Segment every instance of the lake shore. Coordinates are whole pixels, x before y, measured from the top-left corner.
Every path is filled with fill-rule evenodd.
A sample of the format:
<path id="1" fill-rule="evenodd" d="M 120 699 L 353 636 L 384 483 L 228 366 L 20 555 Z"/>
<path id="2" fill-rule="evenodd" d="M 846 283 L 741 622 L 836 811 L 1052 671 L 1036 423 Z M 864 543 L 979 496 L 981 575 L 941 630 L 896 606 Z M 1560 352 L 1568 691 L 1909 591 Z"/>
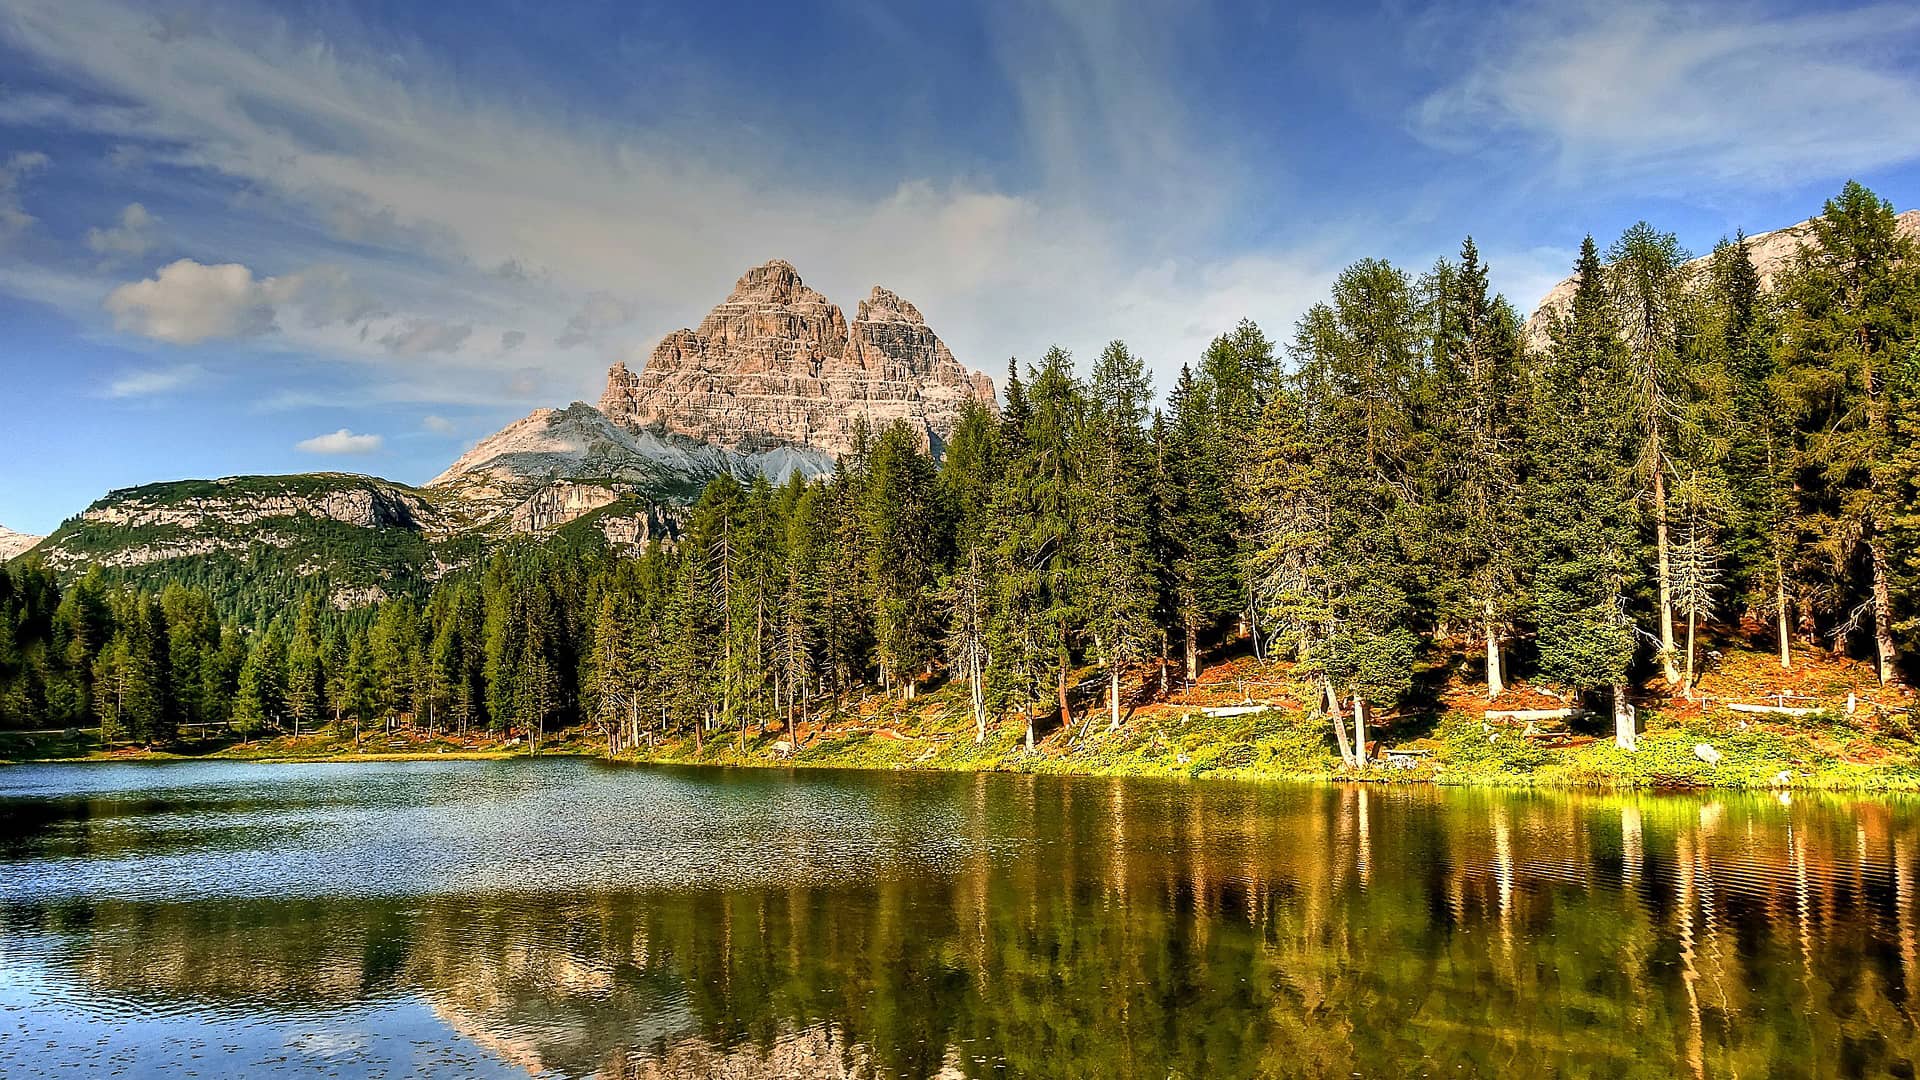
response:
<path id="1" fill-rule="evenodd" d="M 928 731 L 859 724 L 803 729 L 804 744 L 796 750 L 778 727 L 670 738 L 635 752 L 607 755 L 603 741 L 574 734 L 541 747 L 539 757 L 590 757 L 620 763 L 771 769 L 803 768 L 1307 782 L 1356 782 L 1498 788 L 1810 790 L 1868 793 L 1920 792 L 1920 764 L 1904 741 L 1821 719 L 1793 726 L 1749 724 L 1743 729 L 1655 719 L 1631 753 L 1602 738 L 1567 747 L 1547 746 L 1517 730 L 1482 730 L 1483 724 L 1458 715 L 1441 719 L 1430 735 L 1379 755 L 1362 772 L 1343 767 L 1321 722 L 1273 710 L 1241 717 L 1219 718 L 1196 714 L 1168 724 L 1155 719 L 1074 739 L 1057 730 L 1027 752 L 1022 724 L 1008 723 L 977 744 L 970 729 Z M 308 736 L 189 752 L 127 749 L 8 761 L 126 762 L 241 761 L 265 763 L 373 763 L 526 758 L 524 744 L 436 745 L 427 739 L 409 747 L 353 750 L 351 741 Z"/>
<path id="2" fill-rule="evenodd" d="M 808 768 L 1374 783 L 1513 788 L 1811 790 L 1871 793 L 1920 791 L 1920 744 L 1913 729 L 1914 696 L 1904 688 L 1879 688 L 1858 662 L 1811 655 L 1782 677 L 1770 655 L 1731 649 L 1691 699 L 1647 687 L 1635 694 L 1643 729 L 1633 752 L 1614 746 L 1609 719 L 1587 716 L 1539 725 L 1511 719 L 1513 709 L 1551 712 L 1564 702 L 1541 688 L 1511 685 L 1496 706 L 1453 671 L 1435 668 L 1425 708 L 1381 716 L 1368 730 L 1375 749 L 1367 769 L 1355 771 L 1341 763 L 1328 720 L 1302 706 L 1290 665 L 1239 656 L 1209 666 L 1193 688 L 1155 695 L 1148 672 L 1141 672 L 1120 727 L 1110 730 L 1106 712 L 1078 712 L 1070 726 L 1043 716 L 1028 750 L 1024 715 L 992 720 L 978 742 L 965 687 L 947 683 L 908 700 L 876 692 L 782 722 L 654 737 L 609 756 L 605 734 L 589 724 L 550 731 L 539 739 L 539 755 L 591 757 L 621 762 L 775 769 Z M 524 740 L 490 733 L 452 733 L 400 724 L 343 730 L 156 750 L 95 748 L 72 738 L 27 747 L 0 735 L 0 760 L 342 762 L 494 760 L 528 756 Z M 1806 715 L 1758 715 L 1733 710 L 1728 702 L 1767 700 L 1769 693 L 1820 706 Z"/>

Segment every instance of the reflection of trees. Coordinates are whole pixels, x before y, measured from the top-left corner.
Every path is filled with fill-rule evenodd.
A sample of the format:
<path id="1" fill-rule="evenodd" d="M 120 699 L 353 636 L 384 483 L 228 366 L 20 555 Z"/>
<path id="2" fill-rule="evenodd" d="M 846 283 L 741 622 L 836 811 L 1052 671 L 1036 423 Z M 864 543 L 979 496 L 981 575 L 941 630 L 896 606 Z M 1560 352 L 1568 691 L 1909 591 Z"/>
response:
<path id="1" fill-rule="evenodd" d="M 972 852 L 936 873 L 903 869 L 870 884 L 566 896 L 68 905 L 7 915 L 73 937 L 76 972 L 102 990 L 232 1011 L 353 1002 L 384 993 L 419 993 L 455 1028 L 513 1060 L 570 1074 L 691 1075 L 720 1068 L 858 1076 L 1012 1075 L 1203 1076 L 1442 1073 L 1744 1076 L 1892 1072 L 1917 1054 L 1914 818 L 1883 805 L 1728 797 L 1703 800 L 1343 788 L 1249 788 L 969 777 L 949 805 Z M 1012 830 L 1024 844 L 1013 854 L 995 848 Z"/>

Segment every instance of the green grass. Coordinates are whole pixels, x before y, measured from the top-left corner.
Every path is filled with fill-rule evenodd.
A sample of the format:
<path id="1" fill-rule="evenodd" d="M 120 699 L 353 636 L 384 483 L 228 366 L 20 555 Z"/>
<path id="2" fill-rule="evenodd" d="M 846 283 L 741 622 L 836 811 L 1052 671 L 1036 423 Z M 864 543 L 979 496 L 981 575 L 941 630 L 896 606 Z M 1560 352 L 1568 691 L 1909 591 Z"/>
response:
<path id="1" fill-rule="evenodd" d="M 1033 753 L 1026 750 L 1020 721 L 992 725 L 984 742 L 976 743 L 957 696 L 933 720 L 893 703 L 858 722 L 865 730 L 831 729 L 788 756 L 777 749 L 786 734 L 749 728 L 743 748 L 738 731 L 710 733 L 697 751 L 692 736 L 678 736 L 629 757 L 636 760 L 737 766 L 992 771 L 1109 776 L 1206 777 L 1303 781 L 1354 780 L 1472 786 L 1631 789 L 1784 787 L 1841 791 L 1920 790 L 1920 758 L 1912 742 L 1895 734 L 1871 732 L 1833 717 L 1809 718 L 1788 726 L 1676 720 L 1653 711 L 1635 752 L 1620 750 L 1608 737 L 1577 747 L 1547 748 L 1513 730 L 1485 730 L 1478 719 L 1455 714 L 1443 715 L 1416 744 L 1431 754 L 1406 769 L 1379 760 L 1357 773 L 1342 766 L 1327 720 L 1275 709 L 1227 719 L 1192 711 L 1157 709 L 1137 712 L 1116 732 L 1108 732 L 1104 714 L 1081 737 L 1050 731 Z M 1711 765 L 1694 752 L 1698 744 L 1711 745 L 1721 756 Z M 879 733 L 887 727 L 902 734 L 897 739 Z"/>

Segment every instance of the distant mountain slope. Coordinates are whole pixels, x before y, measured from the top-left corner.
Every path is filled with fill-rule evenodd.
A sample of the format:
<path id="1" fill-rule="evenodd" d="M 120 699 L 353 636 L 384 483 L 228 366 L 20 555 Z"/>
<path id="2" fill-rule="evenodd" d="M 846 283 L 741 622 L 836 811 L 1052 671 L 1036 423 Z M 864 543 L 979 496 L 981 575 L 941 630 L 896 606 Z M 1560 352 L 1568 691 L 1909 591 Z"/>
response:
<path id="1" fill-rule="evenodd" d="M 192 583 L 222 597 L 243 593 L 291 596 L 319 583 L 337 606 L 349 607 L 413 589 L 436 576 L 435 545 L 455 538 L 439 505 L 419 490 L 373 477 L 339 472 L 167 482 L 113 491 L 61 526 L 36 550 L 50 568 L 74 574 L 98 565 L 119 578 L 149 584 L 176 581 Z"/>
<path id="2" fill-rule="evenodd" d="M 1791 226 L 1746 237 L 1747 249 L 1759 274 L 1763 290 L 1772 291 L 1791 267 L 1801 245 L 1814 243 L 1814 218 Z M 1569 310 L 1578 282 L 1577 277 L 1569 276 L 1561 281 L 1543 297 L 1525 324 L 1525 334 L 1530 343 L 1540 347 L 1547 343 L 1552 321 Z M 1907 236 L 1920 241 L 1920 209 L 1903 212 L 1896 218 L 1899 229 Z M 1697 272 L 1705 269 L 1711 257 L 1709 253 L 1686 264 L 1689 269 Z"/>
<path id="3" fill-rule="evenodd" d="M 0 526 L 0 564 L 31 549 L 41 541 L 43 537 L 18 532 L 4 526 Z"/>

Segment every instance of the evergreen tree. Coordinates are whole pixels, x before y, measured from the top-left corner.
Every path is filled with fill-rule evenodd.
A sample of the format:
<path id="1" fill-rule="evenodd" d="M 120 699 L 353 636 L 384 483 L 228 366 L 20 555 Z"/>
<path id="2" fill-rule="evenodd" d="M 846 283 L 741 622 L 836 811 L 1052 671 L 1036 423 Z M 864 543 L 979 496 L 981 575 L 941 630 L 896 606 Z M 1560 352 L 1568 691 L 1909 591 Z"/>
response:
<path id="1" fill-rule="evenodd" d="M 1143 364 L 1116 340 L 1102 352 L 1088 388 L 1088 448 L 1085 471 L 1086 606 L 1088 629 L 1103 655 L 1108 677 L 1109 730 L 1118 730 L 1122 717 L 1122 679 L 1126 666 L 1145 659 L 1153 640 L 1154 577 L 1153 552 L 1148 517 L 1152 461 L 1145 426 L 1150 390 Z"/>
<path id="2" fill-rule="evenodd" d="M 1470 237 L 1463 242 L 1459 264 L 1445 264 L 1428 282 L 1434 361 L 1425 402 L 1429 435 L 1434 440 L 1435 532 L 1445 540 L 1433 548 L 1437 617 L 1457 626 L 1474 627 L 1484 648 L 1486 694 L 1491 701 L 1503 693 L 1504 648 L 1525 605 L 1522 560 L 1525 525 L 1524 496 L 1523 354 L 1516 315 L 1503 298 L 1491 294 L 1485 267 Z"/>
<path id="3" fill-rule="evenodd" d="M 269 628 L 266 632 L 257 636 L 241 669 L 233 723 L 245 739 L 251 739 L 266 729 L 276 727 L 286 714 L 286 648 L 277 628 Z"/>
<path id="4" fill-rule="evenodd" d="M 1211 633 L 1222 619 L 1239 608 L 1241 589 L 1242 540 L 1237 534 L 1246 517 L 1231 503 L 1236 490 L 1250 490 L 1246 484 L 1230 484 L 1219 415 L 1211 400 L 1211 383 L 1197 379 L 1185 365 L 1169 397 L 1169 417 L 1164 425 L 1160 459 L 1164 480 L 1161 519 L 1171 612 L 1177 623 L 1183 644 L 1185 678 L 1189 685 L 1200 679 L 1199 644 L 1202 633 Z M 1246 442 L 1257 449 L 1265 447 L 1258 433 Z M 1249 554 L 1258 549 L 1258 542 L 1245 542 Z M 1258 466 L 1249 459 L 1249 474 Z"/>
<path id="5" fill-rule="evenodd" d="M 1690 278 L 1685 268 L 1690 257 L 1671 233 L 1660 233 L 1643 220 L 1630 227 L 1609 250 L 1608 291 L 1616 309 L 1616 322 L 1626 341 L 1630 365 L 1626 378 L 1630 406 L 1638 427 L 1637 469 L 1649 500 L 1656 545 L 1657 616 L 1661 663 L 1668 685 L 1679 684 L 1673 614 L 1669 493 L 1672 445 L 1684 395 L 1679 357 Z"/>
<path id="6" fill-rule="evenodd" d="M 1878 673 L 1883 683 L 1895 680 L 1898 654 L 1894 633 L 1892 533 L 1901 510 L 1897 472 L 1898 380 L 1910 356 L 1920 304 L 1920 264 L 1911 241 L 1900 232 L 1891 206 L 1851 180 L 1813 223 L 1815 243 L 1803 247 L 1785 285 L 1781 346 L 1806 439 L 1805 458 L 1819 485 L 1813 524 L 1819 545 L 1838 567 L 1864 561 L 1868 596 L 1841 625 L 1841 639 L 1863 615 L 1871 621 Z"/>
<path id="7" fill-rule="evenodd" d="M 1577 286 L 1569 311 L 1552 326 L 1551 343 L 1535 369 L 1530 404 L 1530 518 L 1538 563 L 1533 570 L 1539 675 L 1582 692 L 1606 686 L 1613 694 L 1617 742 L 1627 749 L 1636 745 L 1634 721 L 1624 695 L 1636 642 L 1626 603 L 1638 575 L 1634 535 L 1635 463 L 1642 460 L 1645 432 L 1637 412 L 1626 347 L 1604 289 L 1604 272 L 1591 237 L 1584 240 L 1576 268 Z"/>
<path id="8" fill-rule="evenodd" d="M 1415 395 L 1427 346 L 1422 339 L 1419 301 L 1408 276 L 1382 261 L 1364 260 L 1345 270 L 1336 282 L 1331 303 L 1317 305 L 1302 318 L 1293 347 L 1305 420 L 1305 439 L 1319 465 L 1327 517 L 1316 575 L 1325 582 L 1323 638 L 1312 643 L 1312 655 L 1339 698 L 1349 700 L 1354 711 L 1353 762 L 1363 765 L 1367 759 L 1367 724 L 1370 710 L 1393 707 L 1411 686 L 1416 637 L 1410 624 L 1410 556 L 1419 520 Z"/>

